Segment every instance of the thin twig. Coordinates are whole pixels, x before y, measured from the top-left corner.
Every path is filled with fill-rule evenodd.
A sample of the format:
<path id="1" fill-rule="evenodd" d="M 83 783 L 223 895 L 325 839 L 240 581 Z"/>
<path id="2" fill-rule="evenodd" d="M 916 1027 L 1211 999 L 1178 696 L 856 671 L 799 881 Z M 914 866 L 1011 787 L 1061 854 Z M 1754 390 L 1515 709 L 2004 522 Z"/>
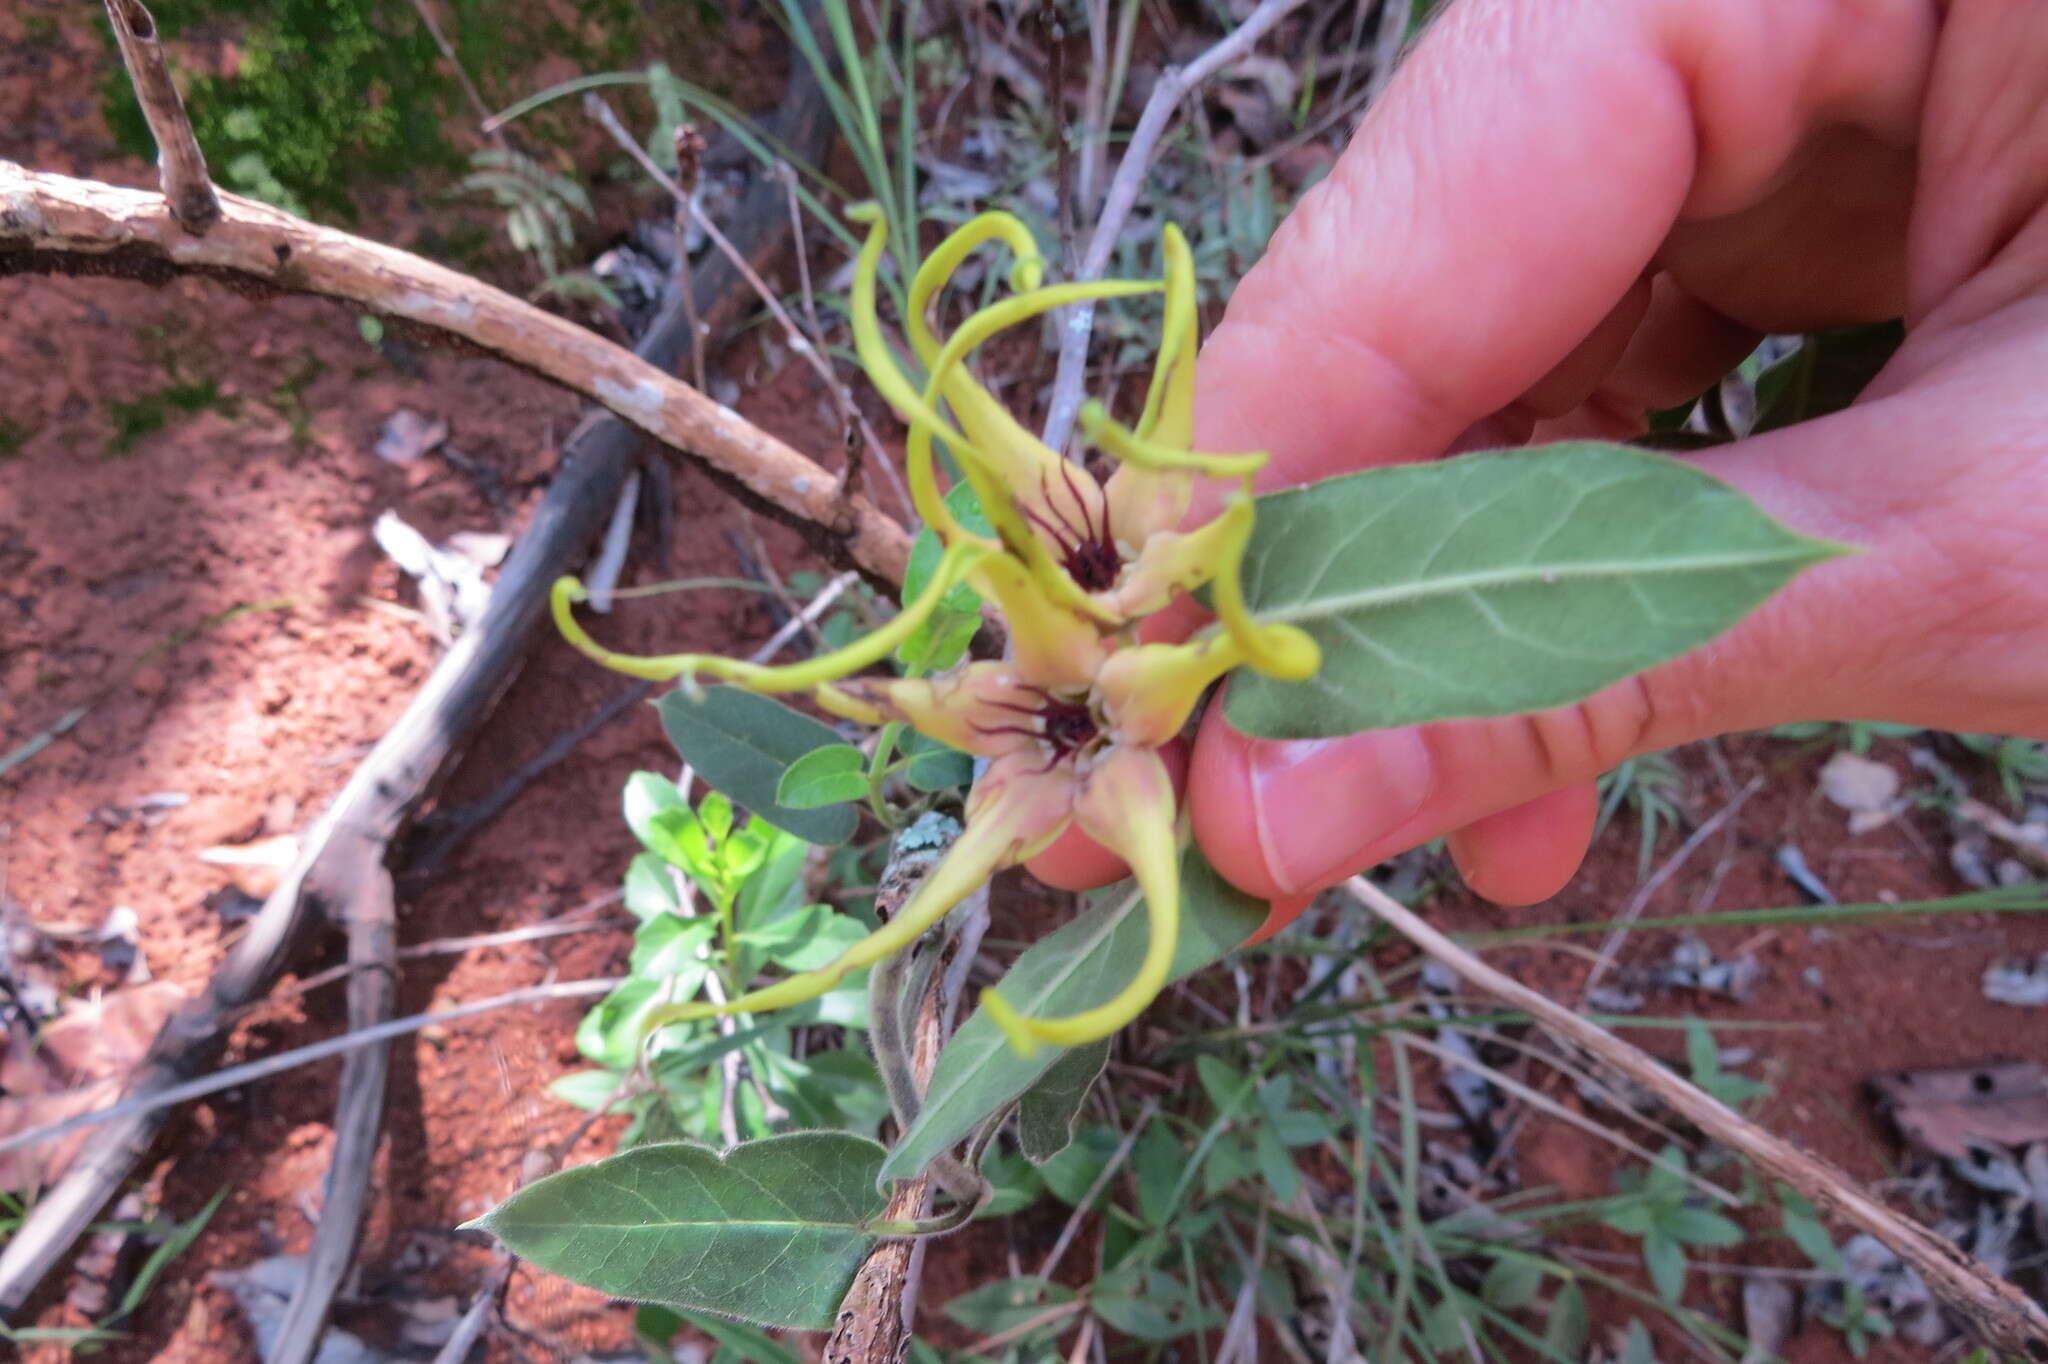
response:
<path id="1" fill-rule="evenodd" d="M 384 315 L 455 336 L 585 395 L 674 450 L 689 455 L 754 506 L 804 531 L 827 556 L 851 561 L 883 583 L 899 583 L 911 543 L 903 528 L 863 498 L 839 498 L 835 475 L 658 367 L 564 318 L 556 317 L 468 276 L 393 248 L 304 221 L 259 202 L 223 193 L 221 221 L 202 238 L 187 234 L 157 195 L 0 163 L 0 273 L 96 267 L 154 283 L 180 271 L 228 272 L 291 291 L 320 294 L 355 302 Z"/>
<path id="2" fill-rule="evenodd" d="M 1384 922 L 1474 986 L 1518 1009 L 1636 1081 L 1709 1137 L 1743 1155 L 1823 1210 L 1881 1241 L 1914 1268 L 1945 1301 L 1994 1346 L 2040 1359 L 2048 1358 L 2048 1313 L 1953 1243 L 1867 1196 L 1848 1175 L 1749 1122 L 1639 1049 L 1490 966 L 1454 942 L 1363 877 L 1346 882 L 1346 891 Z"/>
<path id="3" fill-rule="evenodd" d="M 413 0 L 413 6 L 436 45 L 453 70 L 482 126 L 490 123 L 492 111 L 463 65 L 456 50 L 438 23 L 429 0 Z M 486 128 L 485 132 L 495 143 L 503 144 L 505 136 L 501 128 Z"/>
<path id="4" fill-rule="evenodd" d="M 786 344 L 809 364 L 830 392 L 840 395 L 842 410 L 853 413 L 870 450 L 884 468 L 906 516 L 916 519 L 907 489 L 876 434 L 845 393 L 844 386 L 828 365 L 817 343 L 805 335 L 761 277 L 708 217 L 692 214 L 697 225 L 743 277 L 784 332 Z M 689 194 L 650 158 L 602 97 L 592 91 L 584 96 L 584 109 L 624 151 L 680 205 L 690 205 Z"/>
<path id="5" fill-rule="evenodd" d="M 595 614 L 608 614 L 612 604 L 612 597 L 624 565 L 630 543 L 641 480 L 639 471 L 629 473 L 621 489 L 603 538 L 600 550 L 585 574 L 588 607 Z"/>
<path id="6" fill-rule="evenodd" d="M 433 1025 L 449 1023 L 510 1007 L 604 994 L 621 984 L 624 978 L 602 978 L 533 986 L 438 1011 L 409 1015 L 272 1056 L 232 1066 L 158 1092 L 120 1101 L 108 1107 L 0 1138 L 0 1154 L 55 1139 L 75 1131 L 202 1098 L 365 1047 L 378 1045 Z"/>
<path id="7" fill-rule="evenodd" d="M 1237 28 L 1187 65 L 1162 71 L 1139 119 L 1106 194 L 1102 209 L 1082 259 L 1076 282 L 1101 280 L 1143 183 L 1160 140 L 1179 102 L 1211 75 L 1247 54 L 1257 41 L 1303 0 L 1262 0 Z M 1094 318 L 1093 303 L 1070 304 L 1060 324 L 1061 340 L 1052 396 L 1043 439 L 1054 450 L 1064 449 L 1081 405 L 1088 345 Z"/>
<path id="8" fill-rule="evenodd" d="M 1738 813 L 1745 803 L 1762 788 L 1763 778 L 1759 776 L 1751 779 L 1721 810 L 1700 825 L 1638 889 L 1625 906 L 1601 944 L 1598 956 L 1580 991 L 1582 1005 L 1612 964 L 1629 931 L 1656 893 L 1702 844 Z"/>
<path id="9" fill-rule="evenodd" d="M 137 99 L 159 151 L 159 170 L 163 194 L 173 218 L 188 232 L 201 235 L 222 218 L 221 205 L 161 47 L 153 16 L 140 0 L 105 0 L 105 6 Z"/>

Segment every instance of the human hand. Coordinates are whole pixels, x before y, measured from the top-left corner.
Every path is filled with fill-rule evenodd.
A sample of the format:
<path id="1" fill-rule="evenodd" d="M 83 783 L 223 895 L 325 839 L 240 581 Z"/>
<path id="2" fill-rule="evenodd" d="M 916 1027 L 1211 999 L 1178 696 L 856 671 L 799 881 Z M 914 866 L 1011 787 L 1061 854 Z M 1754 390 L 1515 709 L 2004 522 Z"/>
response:
<path id="1" fill-rule="evenodd" d="M 1288 908 L 1318 888 L 1441 834 L 1473 889 L 1504 904 L 1538 901 L 1560 890 L 1581 861 L 1595 820 L 1595 778 L 1629 756 L 1724 732 L 1804 719 L 1858 718 L 2048 736 L 2048 237 L 2048 9 L 2011 0 L 1458 0 L 1416 48 L 1329 177 L 1301 202 L 1235 296 L 1200 360 L 1196 448 L 1274 452 L 1261 486 L 1296 484 L 1370 466 L 1525 440 L 1637 434 L 1648 412 L 1693 397 L 1735 365 L 1765 332 L 1804 331 L 1905 315 L 1909 340 L 1851 408 L 1698 458 L 1792 528 L 1867 551 L 1811 570 L 1713 645 L 1559 711 L 1300 742 L 1248 740 L 1211 707 L 1195 744 L 1187 790 L 1197 839 L 1225 877 Z M 1031 866 L 1055 884 L 1090 885 L 1117 875 L 1115 861 L 1070 833 Z"/>

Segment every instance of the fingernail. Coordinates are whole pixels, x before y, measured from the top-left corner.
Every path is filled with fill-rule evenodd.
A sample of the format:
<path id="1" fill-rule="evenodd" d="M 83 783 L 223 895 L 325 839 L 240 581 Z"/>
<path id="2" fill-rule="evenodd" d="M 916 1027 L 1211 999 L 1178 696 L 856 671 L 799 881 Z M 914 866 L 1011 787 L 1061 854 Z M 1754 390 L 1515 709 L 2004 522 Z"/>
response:
<path id="1" fill-rule="evenodd" d="M 1402 728 L 1332 740 L 1252 743 L 1249 761 L 1252 814 L 1266 863 L 1277 884 L 1304 893 L 1358 870 L 1357 856 L 1417 813 L 1434 784 L 1433 760 L 1418 728 Z"/>

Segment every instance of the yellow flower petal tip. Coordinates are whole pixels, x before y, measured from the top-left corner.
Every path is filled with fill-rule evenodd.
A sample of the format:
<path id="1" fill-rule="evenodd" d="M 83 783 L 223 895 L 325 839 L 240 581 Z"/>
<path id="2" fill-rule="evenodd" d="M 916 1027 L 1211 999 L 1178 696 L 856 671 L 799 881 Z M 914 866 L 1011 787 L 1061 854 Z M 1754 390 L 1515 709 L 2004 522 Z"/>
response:
<path id="1" fill-rule="evenodd" d="M 983 991 L 980 997 L 981 1007 L 1003 1033 L 1018 1056 L 1029 1059 L 1037 1053 L 1039 1043 L 1030 1030 L 1029 1021 L 1002 999 L 999 991 L 992 988 Z"/>

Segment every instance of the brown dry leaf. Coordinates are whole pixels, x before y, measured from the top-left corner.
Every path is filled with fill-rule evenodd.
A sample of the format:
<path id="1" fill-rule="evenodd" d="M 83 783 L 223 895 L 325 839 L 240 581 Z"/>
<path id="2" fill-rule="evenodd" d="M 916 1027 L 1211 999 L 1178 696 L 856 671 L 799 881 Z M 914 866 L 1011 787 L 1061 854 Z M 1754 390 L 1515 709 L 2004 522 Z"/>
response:
<path id="1" fill-rule="evenodd" d="M 0 1136 L 9 1136 L 86 1112 L 113 1100 L 127 1074 L 143 1056 L 165 1020 L 186 1000 L 185 990 L 167 981 L 157 981 L 78 1002 L 31 1037 L 20 1027 L 10 1032 L 0 1072 Z M 82 1130 L 56 1142 L 0 1155 L 0 1188 L 16 1193 L 57 1178 L 89 1133 Z"/>
<path id="2" fill-rule="evenodd" d="M 1947 1159 L 1968 1160 L 1973 1143 L 2017 1147 L 2048 1139 L 2048 1067 L 2034 1062 L 1999 1062 L 1979 1066 L 1925 1069 L 1871 1077 L 1868 1083 L 1908 1141 Z"/>

